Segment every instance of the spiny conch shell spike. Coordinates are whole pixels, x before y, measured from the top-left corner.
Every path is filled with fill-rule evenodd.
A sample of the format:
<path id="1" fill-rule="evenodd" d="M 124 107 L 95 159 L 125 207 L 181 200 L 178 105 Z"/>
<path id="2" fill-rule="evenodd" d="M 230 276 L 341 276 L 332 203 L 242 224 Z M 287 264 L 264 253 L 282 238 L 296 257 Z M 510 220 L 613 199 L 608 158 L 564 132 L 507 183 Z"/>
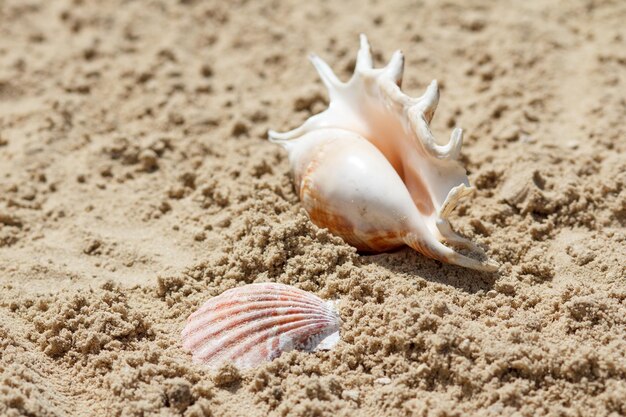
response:
<path id="1" fill-rule="evenodd" d="M 323 61 L 320 57 L 314 54 L 310 54 L 309 58 L 319 74 L 321 79 L 328 89 L 335 88 L 343 84 L 336 76 L 332 70 L 327 63 Z"/>
<path id="2" fill-rule="evenodd" d="M 288 285 L 273 283 L 260 283 L 247 285 L 229 290 L 216 297 L 210 299 L 199 309 L 189 317 L 186 325 L 182 332 L 183 348 L 192 353 L 194 362 L 204 364 L 211 368 L 217 368 L 227 362 L 231 362 L 241 369 L 248 369 L 278 357 L 281 353 L 295 349 L 309 351 L 331 349 L 339 340 L 340 319 L 333 301 L 326 302 L 312 294 Z"/>
<path id="3" fill-rule="evenodd" d="M 287 149 L 296 187 L 301 200 L 313 223 L 329 230 L 362 251 L 379 252 L 407 245 L 427 256 L 445 262 L 484 271 L 494 271 L 499 265 L 486 259 L 485 253 L 476 245 L 453 231 L 447 219 L 458 201 L 472 191 L 465 170 L 457 160 L 460 155 L 463 135 L 461 129 L 454 129 L 447 144 L 438 144 L 429 127 L 439 101 L 439 88 L 434 79 L 420 98 L 408 97 L 400 88 L 403 74 L 404 58 L 400 51 L 395 52 L 385 68 L 373 68 L 370 48 L 366 35 L 361 35 L 354 75 L 346 82 L 341 82 L 322 58 L 312 55 L 311 61 L 328 89 L 330 101 L 328 109 L 309 118 L 302 126 L 285 133 L 269 132 L 269 139 Z M 445 244 L 451 244 L 470 250 L 472 256 L 463 254 Z"/>
<path id="4" fill-rule="evenodd" d="M 360 48 L 357 55 L 356 71 L 360 71 L 373 68 L 373 62 L 369 43 L 365 35 L 361 33 L 360 38 Z"/>

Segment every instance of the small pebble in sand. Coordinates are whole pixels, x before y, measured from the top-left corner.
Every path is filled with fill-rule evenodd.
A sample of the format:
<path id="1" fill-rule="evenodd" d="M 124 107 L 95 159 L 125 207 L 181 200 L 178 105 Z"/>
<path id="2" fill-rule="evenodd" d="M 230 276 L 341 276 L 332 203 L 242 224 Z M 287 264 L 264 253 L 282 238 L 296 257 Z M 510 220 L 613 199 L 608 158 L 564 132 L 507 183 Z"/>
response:
<path id="1" fill-rule="evenodd" d="M 358 401 L 360 396 L 360 392 L 357 390 L 344 390 L 342 393 L 342 398 L 346 400 L 351 400 L 356 402 Z"/>

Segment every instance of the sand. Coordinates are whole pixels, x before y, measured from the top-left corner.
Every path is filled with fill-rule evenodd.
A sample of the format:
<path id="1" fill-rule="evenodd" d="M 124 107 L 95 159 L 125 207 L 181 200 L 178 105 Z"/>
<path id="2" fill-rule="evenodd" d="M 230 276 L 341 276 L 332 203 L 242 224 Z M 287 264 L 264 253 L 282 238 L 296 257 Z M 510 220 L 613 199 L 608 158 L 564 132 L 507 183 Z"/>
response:
<path id="1" fill-rule="evenodd" d="M 624 1 L 491 2 L 478 0 L 326 2 L 304 1 L 85 1 L 0 0 L 0 416 L 466 416 L 585 416 L 626 415 L 626 33 Z M 327 95 L 305 55 L 316 51 L 345 79 L 352 73 L 360 31 L 368 34 L 378 66 L 400 48 L 407 56 L 403 90 L 417 97 L 434 77 L 442 87 L 440 104 L 432 126 L 436 136 L 445 139 L 454 125 L 465 128 L 466 138 L 461 158 L 478 193 L 463 202 L 451 218 L 455 229 L 482 245 L 502 266 L 496 274 L 485 274 L 441 264 L 407 249 L 370 256 L 359 254 L 340 239 L 310 223 L 294 192 L 284 151 L 266 140 L 267 129 L 288 130 L 326 107 Z M 243 373 L 227 365 L 215 373 L 194 364 L 180 346 L 179 334 L 188 315 L 208 298 L 240 284 L 266 281 L 287 283 L 340 302 L 343 341 L 331 352 L 290 352 L 271 363 Z"/>

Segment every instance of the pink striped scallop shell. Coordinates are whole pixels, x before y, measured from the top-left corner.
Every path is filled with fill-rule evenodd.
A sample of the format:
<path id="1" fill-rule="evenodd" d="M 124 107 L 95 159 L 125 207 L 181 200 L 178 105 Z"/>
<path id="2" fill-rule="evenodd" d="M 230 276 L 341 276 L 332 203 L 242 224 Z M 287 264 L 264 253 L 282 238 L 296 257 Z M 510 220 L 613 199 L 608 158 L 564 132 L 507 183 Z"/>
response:
<path id="1" fill-rule="evenodd" d="M 339 340 L 340 319 L 333 302 L 327 302 L 312 294 L 291 286 L 275 283 L 258 283 L 231 289 L 209 300 L 188 318 L 187 323 L 182 332 L 183 348 L 192 353 L 194 363 L 202 363 L 211 368 L 217 368 L 225 362 L 231 362 L 241 369 L 248 369 L 276 358 L 282 353 L 295 349 L 309 351 L 331 349 Z"/>

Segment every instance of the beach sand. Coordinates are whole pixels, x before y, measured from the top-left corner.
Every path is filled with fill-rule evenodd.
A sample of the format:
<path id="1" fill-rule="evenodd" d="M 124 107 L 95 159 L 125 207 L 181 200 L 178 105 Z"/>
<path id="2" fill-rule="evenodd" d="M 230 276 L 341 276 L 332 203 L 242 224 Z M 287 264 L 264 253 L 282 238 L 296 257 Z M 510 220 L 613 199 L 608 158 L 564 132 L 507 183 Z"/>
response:
<path id="1" fill-rule="evenodd" d="M 619 1 L 494 2 L 477 0 L 303 1 L 178 1 L 0 0 L 0 416 L 502 416 L 553 416 L 626 415 L 626 156 L 626 3 Z M 327 106 L 326 92 L 306 57 L 312 51 L 322 56 L 344 81 L 353 71 L 360 32 L 368 34 L 379 67 L 399 48 L 406 54 L 403 90 L 419 97 L 432 79 L 440 81 L 441 97 L 432 127 L 436 137 L 445 140 L 456 125 L 466 130 L 461 160 L 478 192 L 460 204 L 451 219 L 456 230 L 480 244 L 502 266 L 496 274 L 485 274 L 435 262 L 409 249 L 367 256 L 310 222 L 293 189 L 285 151 L 267 141 L 267 130 L 290 130 Z M 327 299 L 339 299 L 343 341 L 329 352 L 291 352 L 254 370 L 241 372 L 229 365 L 213 372 L 191 362 L 178 337 L 188 315 L 209 298 L 237 285 L 265 281 L 291 284 Z"/>

